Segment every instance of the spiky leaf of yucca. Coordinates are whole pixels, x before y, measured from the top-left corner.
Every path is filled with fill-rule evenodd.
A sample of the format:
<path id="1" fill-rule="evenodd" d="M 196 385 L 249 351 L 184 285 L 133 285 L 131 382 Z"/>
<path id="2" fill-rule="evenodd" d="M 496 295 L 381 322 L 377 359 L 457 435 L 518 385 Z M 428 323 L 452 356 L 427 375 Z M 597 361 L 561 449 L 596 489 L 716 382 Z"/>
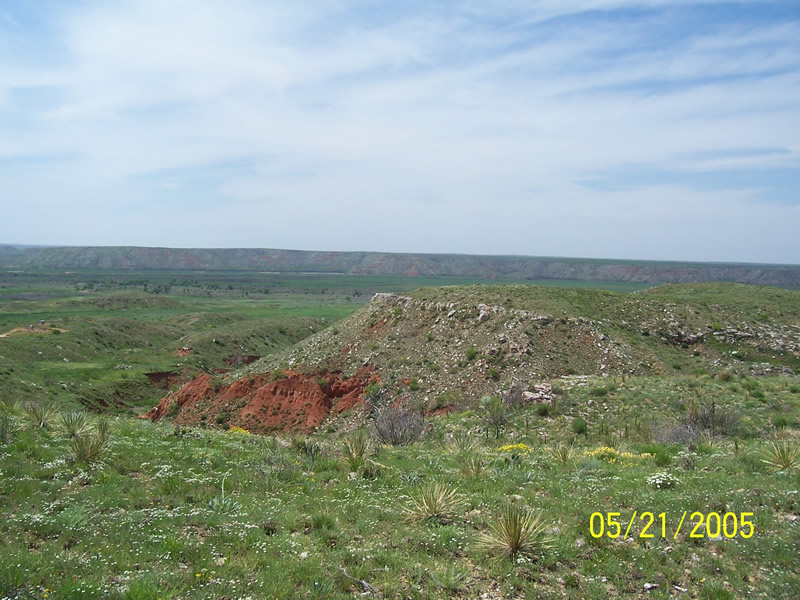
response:
<path id="1" fill-rule="evenodd" d="M 476 451 L 480 445 L 480 443 L 478 439 L 467 432 L 461 431 L 456 431 L 447 438 L 444 445 L 446 450 L 453 454 L 466 454 Z"/>
<path id="2" fill-rule="evenodd" d="M 98 462 L 105 446 L 105 440 L 98 435 L 81 435 L 72 439 L 71 446 L 76 462 L 90 465 Z"/>
<path id="3" fill-rule="evenodd" d="M 367 459 L 372 452 L 372 443 L 367 432 L 361 428 L 355 432 L 343 442 L 342 451 L 344 457 L 351 471 L 358 471 L 364 467 Z"/>
<path id="4" fill-rule="evenodd" d="M 795 442 L 787 440 L 772 442 L 765 452 L 765 457 L 760 460 L 769 465 L 778 471 L 787 471 L 795 469 L 800 465 L 800 446 Z"/>
<path id="5" fill-rule="evenodd" d="M 23 410 L 25 416 L 28 421 L 29 425 L 32 429 L 49 429 L 58 413 L 57 407 L 50 403 L 43 403 L 31 402 L 26 404 Z"/>
<path id="6" fill-rule="evenodd" d="M 562 443 L 560 443 L 549 449 L 550 456 L 557 462 L 561 464 L 567 464 L 573 460 L 573 446 Z"/>
<path id="7" fill-rule="evenodd" d="M 508 504 L 496 521 L 490 524 L 490 532 L 481 534 L 478 544 L 480 548 L 500 557 L 508 557 L 514 559 L 522 555 L 532 555 L 551 546 L 551 542 L 544 533 L 546 528 L 542 518 L 542 513 L 536 513 L 517 505 Z"/>
<path id="8" fill-rule="evenodd" d="M 0 413 L 0 443 L 4 444 L 8 443 L 16 431 L 17 429 L 16 425 L 13 419 L 10 415 Z"/>
<path id="9" fill-rule="evenodd" d="M 465 477 L 477 477 L 487 468 L 487 461 L 483 456 L 476 454 L 461 454 L 457 459 L 460 471 Z"/>
<path id="10" fill-rule="evenodd" d="M 97 421 L 95 428 L 98 436 L 104 443 L 108 441 L 110 436 L 111 425 L 111 421 L 107 416 L 103 415 Z"/>
<path id="11" fill-rule="evenodd" d="M 85 411 L 72 411 L 70 412 L 62 413 L 60 419 L 60 424 L 62 429 L 67 437 L 74 438 L 87 433 L 91 429 L 87 419 L 87 415 Z"/>
<path id="12" fill-rule="evenodd" d="M 0 414 L 16 417 L 21 416 L 23 412 L 20 401 L 17 399 L 2 398 L 0 401 Z"/>
<path id="13" fill-rule="evenodd" d="M 411 497 L 411 505 L 404 509 L 407 519 L 411 521 L 419 521 L 434 520 L 444 523 L 452 520 L 456 509 L 461 505 L 461 501 L 457 496 L 457 488 L 449 486 L 443 483 L 437 482 L 421 486 L 415 497 Z"/>

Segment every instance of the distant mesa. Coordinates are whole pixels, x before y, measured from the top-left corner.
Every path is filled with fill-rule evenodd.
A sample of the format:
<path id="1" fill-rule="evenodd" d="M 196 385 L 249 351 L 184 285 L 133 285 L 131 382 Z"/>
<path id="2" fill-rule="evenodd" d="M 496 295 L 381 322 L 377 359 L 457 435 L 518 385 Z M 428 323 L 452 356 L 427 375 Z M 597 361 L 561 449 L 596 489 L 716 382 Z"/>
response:
<path id="1" fill-rule="evenodd" d="M 0 267 L 8 270 L 41 269 L 67 270 L 84 269 L 147 270 L 240 270 L 253 272 L 403 276 L 450 276 L 493 279 L 540 280 L 544 279 L 605 282 L 625 282 L 650 284 L 715 282 L 719 281 L 788 287 L 800 287 L 800 265 L 639 261 L 542 257 L 360 252 L 327 252 L 269 249 L 179 249 L 136 247 L 22 247 L 0 246 Z"/>

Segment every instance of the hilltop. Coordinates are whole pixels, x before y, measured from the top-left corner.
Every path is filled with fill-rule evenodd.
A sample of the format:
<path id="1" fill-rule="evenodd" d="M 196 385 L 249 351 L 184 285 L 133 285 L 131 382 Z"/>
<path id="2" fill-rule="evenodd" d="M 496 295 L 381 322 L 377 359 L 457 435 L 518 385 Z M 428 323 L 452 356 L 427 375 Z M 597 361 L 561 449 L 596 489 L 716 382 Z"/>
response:
<path id="1" fill-rule="evenodd" d="M 491 279 L 606 281 L 658 284 L 669 283 L 692 283 L 722 281 L 785 287 L 800 287 L 800 266 L 720 263 L 638 261 L 544 257 L 361 252 L 330 252 L 265 249 L 191 249 L 128 247 L 17 247 L 0 244 L 0 268 L 15 269 L 206 270 L 262 271 L 288 273 L 328 273 L 374 275 L 433 276 L 461 276 Z"/>
<path id="2" fill-rule="evenodd" d="M 520 391 L 547 396 L 551 387 L 576 385 L 587 377 L 671 375 L 728 371 L 750 374 L 790 373 L 800 367 L 800 292 L 730 284 L 670 285 L 632 294 L 532 286 L 478 286 L 423 289 L 406 296 L 380 292 L 360 311 L 286 350 L 268 356 L 217 382 L 204 374 L 166 398 L 149 415 L 156 419 L 168 413 L 180 422 L 228 424 L 262 432 L 284 429 L 309 430 L 352 408 L 364 407 L 365 396 L 378 385 L 386 396 L 430 414 L 473 405 L 485 394 L 499 395 L 516 384 Z"/>

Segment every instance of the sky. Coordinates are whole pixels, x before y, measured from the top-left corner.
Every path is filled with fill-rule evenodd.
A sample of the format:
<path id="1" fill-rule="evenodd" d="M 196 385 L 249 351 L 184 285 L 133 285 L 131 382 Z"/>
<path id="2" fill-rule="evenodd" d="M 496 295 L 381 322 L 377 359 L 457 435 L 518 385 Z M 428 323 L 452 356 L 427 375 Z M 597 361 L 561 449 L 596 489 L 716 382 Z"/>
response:
<path id="1" fill-rule="evenodd" d="M 740 262 L 800 263 L 800 1 L 631 0 L 353 1 L 268 2 L 260 0 L 0 0 L 0 243 L 353 250 Z"/>

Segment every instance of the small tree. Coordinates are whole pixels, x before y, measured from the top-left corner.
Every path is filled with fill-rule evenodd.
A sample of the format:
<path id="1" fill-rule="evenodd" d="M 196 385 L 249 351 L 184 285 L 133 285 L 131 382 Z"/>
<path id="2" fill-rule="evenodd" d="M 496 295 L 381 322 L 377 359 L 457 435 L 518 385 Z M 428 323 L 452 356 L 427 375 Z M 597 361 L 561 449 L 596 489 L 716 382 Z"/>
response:
<path id="1" fill-rule="evenodd" d="M 505 426 L 508 420 L 508 412 L 506 404 L 500 398 L 486 395 L 480 399 L 480 404 L 484 412 L 484 416 L 487 427 L 495 429 L 495 438 L 499 437 L 500 430 Z"/>

